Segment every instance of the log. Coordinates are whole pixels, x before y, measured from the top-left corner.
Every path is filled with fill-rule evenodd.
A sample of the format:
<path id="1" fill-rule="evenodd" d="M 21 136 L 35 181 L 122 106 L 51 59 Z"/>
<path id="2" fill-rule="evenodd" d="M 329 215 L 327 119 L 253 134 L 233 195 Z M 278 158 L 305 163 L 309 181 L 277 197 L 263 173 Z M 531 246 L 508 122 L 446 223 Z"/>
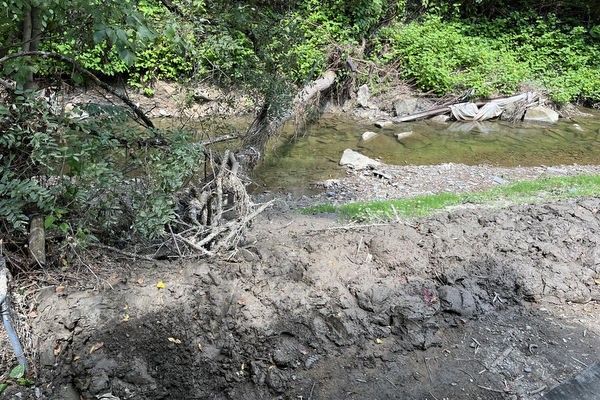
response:
<path id="1" fill-rule="evenodd" d="M 34 215 L 31 220 L 30 224 L 29 245 L 29 252 L 33 259 L 31 264 L 37 264 L 43 267 L 46 263 L 45 238 L 44 216 L 40 215 Z"/>
<path id="2" fill-rule="evenodd" d="M 280 113 L 278 117 L 273 119 L 270 110 L 270 105 L 268 102 L 263 105 L 263 108 L 256 119 L 245 134 L 244 141 L 247 147 L 255 148 L 261 155 L 267 142 L 278 130 L 287 121 L 294 116 L 299 115 L 309 102 L 315 98 L 321 93 L 326 91 L 332 86 L 336 79 L 336 72 L 332 70 L 328 70 L 323 76 L 307 85 L 296 94 L 289 108 Z"/>

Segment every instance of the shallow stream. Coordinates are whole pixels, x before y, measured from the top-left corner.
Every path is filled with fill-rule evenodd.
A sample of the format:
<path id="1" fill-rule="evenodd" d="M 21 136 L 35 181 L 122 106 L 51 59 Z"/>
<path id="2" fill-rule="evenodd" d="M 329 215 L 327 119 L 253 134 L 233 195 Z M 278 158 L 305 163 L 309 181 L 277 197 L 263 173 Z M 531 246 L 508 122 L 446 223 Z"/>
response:
<path id="1" fill-rule="evenodd" d="M 516 167 L 580 164 L 600 164 L 600 113 L 586 110 L 594 113 L 594 117 L 577 117 L 569 121 L 561 119 L 559 123 L 550 126 L 501 122 L 457 122 L 446 124 L 423 121 L 401 124 L 382 129 L 375 128 L 372 124 L 342 116 L 325 116 L 299 139 L 285 138 L 275 151 L 270 152 L 264 161 L 255 169 L 254 180 L 258 190 L 281 190 L 298 194 L 306 192 L 310 185 L 323 180 L 344 176 L 344 169 L 338 165 L 344 149 L 350 148 L 370 157 L 380 159 L 387 164 L 402 165 L 427 165 L 453 162 L 471 165 L 487 164 L 495 166 Z M 378 132 L 377 136 L 365 142 L 361 135 L 367 131 Z M 398 141 L 397 133 L 412 131 L 412 135 Z"/>

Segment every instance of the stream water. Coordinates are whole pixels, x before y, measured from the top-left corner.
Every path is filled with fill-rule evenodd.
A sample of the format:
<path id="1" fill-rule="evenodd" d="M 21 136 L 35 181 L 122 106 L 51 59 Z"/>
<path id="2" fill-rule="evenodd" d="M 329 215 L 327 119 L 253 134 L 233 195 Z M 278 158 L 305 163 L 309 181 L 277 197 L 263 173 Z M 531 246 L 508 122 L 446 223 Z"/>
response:
<path id="1" fill-rule="evenodd" d="M 519 123 L 513 124 L 500 121 L 473 123 L 457 122 L 446 124 L 423 121 L 401 124 L 380 130 L 365 122 L 341 116 L 324 116 L 301 137 L 295 140 L 290 136 L 283 139 L 277 149 L 269 153 L 261 164 L 256 167 L 253 178 L 257 190 L 281 190 L 294 193 L 304 193 L 311 184 L 330 178 L 342 177 L 345 172 L 338 164 L 344 149 L 349 148 L 373 158 L 378 158 L 385 163 L 397 165 L 426 165 L 452 162 L 473 165 L 485 164 L 510 167 L 519 166 L 545 166 L 567 164 L 600 164 L 600 113 L 589 110 L 584 111 L 594 113 L 594 117 L 579 117 L 568 121 L 561 119 L 559 123 L 549 126 Z M 362 140 L 362 134 L 366 131 L 378 132 L 377 136 L 366 142 Z M 397 133 L 412 131 L 412 136 L 397 140 Z"/>

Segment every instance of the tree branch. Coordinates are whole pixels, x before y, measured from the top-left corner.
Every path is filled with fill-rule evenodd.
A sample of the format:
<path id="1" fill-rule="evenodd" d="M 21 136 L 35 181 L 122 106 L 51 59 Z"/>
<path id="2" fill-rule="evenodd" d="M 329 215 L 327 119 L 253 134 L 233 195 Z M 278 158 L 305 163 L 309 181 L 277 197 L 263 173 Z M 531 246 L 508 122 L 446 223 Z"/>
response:
<path id="1" fill-rule="evenodd" d="M 98 86 L 117 97 L 124 103 L 131 108 L 134 113 L 142 120 L 147 127 L 154 128 L 154 125 L 151 120 L 147 117 L 143 111 L 128 98 L 114 89 L 109 85 L 103 82 L 92 73 L 81 66 L 74 60 L 62 55 L 56 53 L 43 51 L 29 51 L 27 52 L 13 53 L 0 58 L 0 64 L 12 59 L 26 57 L 33 57 L 52 58 L 72 65 L 75 70 L 91 79 Z"/>

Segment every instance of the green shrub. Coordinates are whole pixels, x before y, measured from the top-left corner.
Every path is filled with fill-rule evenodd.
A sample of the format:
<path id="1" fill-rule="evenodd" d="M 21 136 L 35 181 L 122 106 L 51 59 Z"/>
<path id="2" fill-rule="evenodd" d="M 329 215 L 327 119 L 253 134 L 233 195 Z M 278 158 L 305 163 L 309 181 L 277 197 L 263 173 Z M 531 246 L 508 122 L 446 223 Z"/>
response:
<path id="1" fill-rule="evenodd" d="M 191 143 L 192 133 L 183 131 L 142 130 L 130 120 L 129 114 L 119 107 L 88 106 L 83 109 L 75 109 L 66 115 L 59 112 L 34 93 L 26 92 L 18 96 L 12 106 L 0 106 L 0 122 L 10 121 L 0 138 L 0 219 L 10 231 L 24 231 L 29 216 L 33 214 L 45 214 L 47 227 L 54 227 L 63 231 L 103 233 L 114 239 L 135 237 L 144 240 L 162 234 L 166 223 L 172 221 L 175 215 L 175 205 L 172 198 L 193 176 L 203 161 L 203 153 L 200 144 Z M 127 177 L 122 172 L 132 168 L 144 173 Z M 89 113 L 89 118 L 81 119 L 75 117 L 84 112 Z"/>

